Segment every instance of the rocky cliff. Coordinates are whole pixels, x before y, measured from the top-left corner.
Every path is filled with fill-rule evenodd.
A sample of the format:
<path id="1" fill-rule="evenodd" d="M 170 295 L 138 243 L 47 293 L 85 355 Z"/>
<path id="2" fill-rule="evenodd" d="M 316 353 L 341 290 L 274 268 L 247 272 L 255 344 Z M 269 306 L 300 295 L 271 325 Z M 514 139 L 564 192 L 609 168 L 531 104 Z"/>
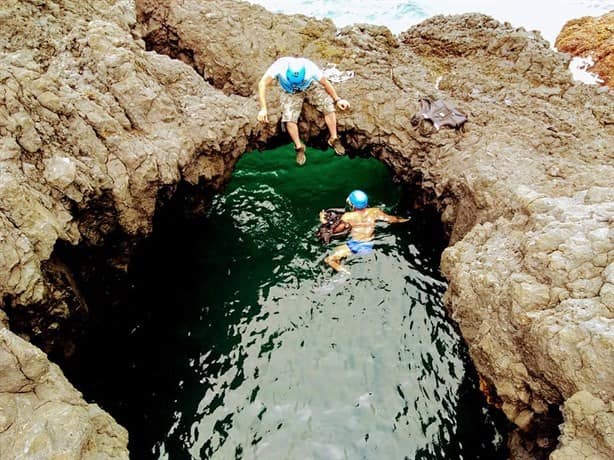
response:
<path id="1" fill-rule="evenodd" d="M 165 190 L 170 193 L 180 180 L 217 190 L 229 176 L 235 161 L 248 147 L 249 138 L 257 140 L 259 127 L 252 121 L 256 103 L 237 96 L 227 96 L 202 80 L 191 68 L 162 55 L 148 52 L 133 31 L 136 15 L 133 1 L 33 1 L 7 0 L 0 8 L 0 292 L 4 325 L 53 352 L 69 339 L 70 318 L 85 316 L 87 309 L 74 276 L 54 252 L 57 244 L 80 245 L 85 250 L 119 244 L 119 253 L 150 231 L 158 198 Z M 88 458 L 127 457 L 125 432 L 95 406 L 87 406 L 62 378 L 59 369 L 44 360 L 42 354 L 4 328 L 0 349 L 1 400 L 0 409 L 0 443 L 3 452 L 15 452 L 15 458 Z M 34 355 L 32 372 L 22 362 L 21 356 Z M 114 260 L 121 267 L 121 257 Z"/>
<path id="2" fill-rule="evenodd" d="M 614 10 L 599 17 L 585 17 L 572 20 L 566 23 L 555 41 L 555 45 L 557 49 L 575 56 L 591 59 L 595 63 L 586 70 L 598 74 L 605 84 L 611 87 L 614 86 Z"/>
<path id="3" fill-rule="evenodd" d="M 76 245 L 83 251 L 106 248 L 116 269 L 123 269 L 131 245 L 150 232 L 156 207 L 183 181 L 214 193 L 229 179 L 235 160 L 246 150 L 281 142 L 276 116 L 267 127 L 256 122 L 255 86 L 264 69 L 278 56 L 297 53 L 356 74 L 336 89 L 353 104 L 350 112 L 339 117 L 342 140 L 357 155 L 372 155 L 391 167 L 403 182 L 422 189 L 424 199 L 437 205 L 450 234 L 450 246 L 443 254 L 442 269 L 449 281 L 446 303 L 469 345 L 470 354 L 486 385 L 496 392 L 495 401 L 526 435 L 513 439 L 514 455 L 538 456 L 556 446 L 543 424 L 561 407 L 565 423 L 553 458 L 610 458 L 612 454 L 614 371 L 612 367 L 614 290 L 614 154 L 613 96 L 609 89 L 574 84 L 567 69 L 568 56 L 552 51 L 538 33 L 512 28 L 481 15 L 432 18 L 395 38 L 385 27 L 358 25 L 337 31 L 332 23 L 299 16 L 274 15 L 257 6 L 231 1 L 161 1 L 95 0 L 84 4 L 71 0 L 7 0 L 0 11 L 0 283 L 4 326 L 50 349 L 67 337 L 71 318 L 88 312 L 77 280 L 63 262 L 58 245 Z M 94 405 L 86 405 L 40 352 L 4 327 L 0 351 L 1 382 L 15 382 L 0 391 L 0 445 L 16 453 L 23 444 L 46 454 L 66 453 L 70 457 L 126 457 L 126 434 Z M 421 96 L 450 99 L 470 115 L 465 132 L 411 126 Z M 36 441 L 58 435 L 72 440 L 60 418 L 46 416 L 38 410 L 58 403 L 80 410 L 81 444 Z M 315 112 L 307 106 L 300 127 L 309 144 L 324 146 L 324 125 Z M 35 365 L 25 373 L 22 356 L 32 355 Z M 271 93 L 271 112 L 275 112 L 275 93 Z M 35 403 L 21 405 L 24 394 Z M 44 429 L 31 428 L 44 419 Z"/>

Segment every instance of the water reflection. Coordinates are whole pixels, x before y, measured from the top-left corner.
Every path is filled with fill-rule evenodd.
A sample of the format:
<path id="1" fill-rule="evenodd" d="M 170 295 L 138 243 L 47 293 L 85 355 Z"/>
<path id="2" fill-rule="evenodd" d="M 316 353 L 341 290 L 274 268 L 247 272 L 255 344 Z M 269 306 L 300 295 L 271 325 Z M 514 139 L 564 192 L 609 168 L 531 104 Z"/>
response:
<path id="1" fill-rule="evenodd" d="M 466 372 L 458 336 L 444 316 L 440 299 L 446 286 L 425 267 L 405 228 L 382 228 L 376 239 L 376 252 L 347 261 L 353 276 L 334 275 L 321 262 L 326 253 L 314 238 L 306 238 L 296 225 L 289 204 L 268 185 L 254 188 L 239 187 L 216 201 L 210 217 L 231 216 L 223 237 L 242 243 L 236 246 L 226 270 L 220 272 L 220 279 L 206 280 L 215 291 L 215 298 L 225 292 L 223 301 L 210 300 L 205 292 L 199 298 L 206 317 L 223 317 L 222 322 L 192 324 L 189 335 L 201 337 L 201 355 L 194 359 L 193 374 L 203 376 L 188 392 L 201 401 L 193 411 L 182 403 L 181 420 L 169 431 L 168 439 L 179 438 L 193 458 L 341 459 L 348 458 L 448 458 L 446 452 L 462 450 L 457 438 L 459 389 Z"/>
<path id="2" fill-rule="evenodd" d="M 374 253 L 346 260 L 353 276 L 334 275 L 322 261 L 335 243 L 324 249 L 315 238 L 318 210 L 339 204 L 358 181 L 371 194 L 372 202 L 389 208 L 399 201 L 400 190 L 392 185 L 386 168 L 372 161 L 310 157 L 310 169 L 295 168 L 292 157 L 253 154 L 245 158 L 226 194 L 215 199 L 206 222 L 190 225 L 171 219 L 157 234 L 135 268 L 138 277 L 133 295 L 124 302 L 124 310 L 133 312 L 129 334 L 118 324 L 114 324 L 115 345 L 126 361 L 82 366 L 82 388 L 116 416 L 131 432 L 131 450 L 136 458 L 193 459 L 386 459 L 503 458 L 500 435 L 477 390 L 460 337 L 445 317 L 440 299 L 446 287 L 437 275 L 438 253 L 428 216 L 416 214 L 410 223 L 378 228 Z M 121 384 L 107 376 L 122 375 Z M 87 356 L 97 354 L 94 346 Z"/>

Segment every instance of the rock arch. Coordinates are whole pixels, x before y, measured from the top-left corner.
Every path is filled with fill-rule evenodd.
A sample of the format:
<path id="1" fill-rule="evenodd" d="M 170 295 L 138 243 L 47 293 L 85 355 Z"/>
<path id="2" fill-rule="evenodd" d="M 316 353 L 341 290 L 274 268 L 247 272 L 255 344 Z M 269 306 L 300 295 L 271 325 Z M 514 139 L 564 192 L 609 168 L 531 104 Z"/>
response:
<path id="1" fill-rule="evenodd" d="M 339 92 L 353 103 L 353 111 L 340 117 L 340 131 L 347 146 L 358 154 L 370 154 L 390 166 L 404 183 L 419 186 L 425 198 L 436 204 L 449 231 L 451 244 L 442 258 L 442 269 L 451 284 L 445 299 L 452 318 L 458 322 L 478 370 L 496 391 L 506 415 L 522 429 L 531 431 L 531 419 L 562 403 L 566 425 L 555 458 L 572 458 L 576 450 L 607 457 L 613 448 L 606 438 L 612 427 L 613 367 L 602 365 L 611 361 L 613 344 L 614 266 L 611 258 L 614 191 L 612 92 L 571 82 L 567 56 L 552 51 L 538 34 L 509 27 L 480 14 L 431 18 L 395 38 L 386 28 L 359 24 L 337 31 L 330 21 L 272 14 L 259 7 L 227 0 L 166 2 L 96 0 L 85 5 L 69 0 L 43 2 L 10 0 L 3 7 L 0 64 L 0 282 L 2 322 L 38 344 L 54 336 L 83 305 L 71 276 L 53 256 L 57 242 L 92 249 L 122 243 L 109 259 L 121 271 L 132 244 L 150 232 L 156 209 L 182 181 L 210 194 L 225 186 L 237 159 L 244 151 L 282 142 L 276 121 L 265 127 L 256 122 L 255 82 L 273 57 L 296 52 L 355 72 L 355 77 L 339 86 Z M 114 423 L 78 398 L 55 366 L 5 327 L 0 348 L 2 382 L 18 382 L 3 388 L 0 444 L 16 446 L 16 427 L 46 419 L 41 403 L 74 404 L 83 412 L 85 430 L 77 441 L 112 458 L 126 456 L 126 437 Z M 425 135 L 410 126 L 420 95 L 455 100 L 471 117 L 464 134 L 442 129 Z M 312 145 L 324 145 L 319 117 L 307 108 L 302 130 Z M 65 438 L 41 445 L 71 446 Z M 589 421 L 595 414 L 606 422 L 596 426 Z"/>

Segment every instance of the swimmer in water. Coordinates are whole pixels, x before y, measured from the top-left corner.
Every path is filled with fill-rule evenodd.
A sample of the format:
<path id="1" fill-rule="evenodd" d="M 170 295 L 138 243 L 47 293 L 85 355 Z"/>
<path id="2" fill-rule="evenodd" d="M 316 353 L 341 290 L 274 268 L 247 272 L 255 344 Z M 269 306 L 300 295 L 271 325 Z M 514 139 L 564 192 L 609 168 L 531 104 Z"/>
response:
<path id="1" fill-rule="evenodd" d="M 326 263 L 338 272 L 350 273 L 348 269 L 341 264 L 342 259 L 346 258 L 353 254 L 357 254 L 361 255 L 370 253 L 373 248 L 373 239 L 376 223 L 380 221 L 391 223 L 401 223 L 409 221 L 409 219 L 390 215 L 377 208 L 368 208 L 368 196 L 362 190 L 354 190 L 347 198 L 346 202 L 351 210 L 342 214 L 340 226 L 346 223 L 351 225 L 350 240 L 343 245 L 336 247 L 333 251 L 331 255 L 325 258 Z M 320 214 L 320 221 L 324 223 L 326 221 L 323 210 Z"/>

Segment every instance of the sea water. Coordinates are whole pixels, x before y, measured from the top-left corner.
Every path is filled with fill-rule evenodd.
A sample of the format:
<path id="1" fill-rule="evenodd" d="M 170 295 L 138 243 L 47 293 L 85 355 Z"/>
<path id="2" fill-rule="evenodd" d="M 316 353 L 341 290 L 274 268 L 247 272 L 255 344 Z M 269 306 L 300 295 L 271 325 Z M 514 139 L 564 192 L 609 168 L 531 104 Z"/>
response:
<path id="1" fill-rule="evenodd" d="M 487 14 L 502 22 L 508 22 L 514 27 L 523 27 L 527 30 L 538 30 L 553 47 L 557 36 L 567 20 L 587 16 L 598 16 L 614 9 L 614 0 L 547 0 L 539 2 L 532 0 L 518 0 L 505 2 L 497 0 L 444 0 L 430 1 L 426 0 L 414 1 L 390 0 L 360 0 L 349 2 L 343 2 L 335 0 L 250 0 L 251 3 L 259 4 L 273 12 L 292 13 L 299 13 L 319 18 L 330 18 L 339 28 L 356 23 L 368 23 L 387 26 L 393 33 L 398 34 L 429 17 L 440 14 L 456 14 L 476 12 Z M 587 62 L 577 57 L 570 66 L 575 79 L 592 85 L 600 81 L 595 75 L 585 71 L 582 66 Z"/>
<path id="2" fill-rule="evenodd" d="M 167 210 L 132 265 L 133 288 L 111 306 L 95 309 L 108 315 L 88 331 L 88 342 L 81 346 L 70 376 L 88 399 L 96 401 L 129 430 L 133 459 L 372 459 L 505 459 L 505 423 L 501 414 L 486 406 L 461 336 L 446 315 L 441 300 L 447 285 L 437 270 L 444 241 L 437 215 L 411 209 L 412 197 L 402 192 L 385 166 L 374 159 L 336 157 L 332 152 L 307 149 L 308 164 L 298 168 L 291 147 L 269 151 L 247 153 L 240 159 L 227 190 L 215 197 L 205 220 L 186 219 L 180 208 Z M 352 276 L 339 276 L 323 260 L 343 240 L 324 245 L 315 237 L 320 209 L 343 206 L 347 194 L 356 187 L 366 191 L 373 207 L 412 218 L 408 223 L 377 226 L 374 252 L 344 261 Z"/>
<path id="3" fill-rule="evenodd" d="M 296 167 L 291 147 L 271 151 L 248 153 L 239 161 L 228 189 L 215 197 L 205 220 L 186 219 L 180 208 L 167 210 L 131 267 L 132 287 L 112 304 L 103 304 L 72 364 L 66 371 L 88 399 L 96 401 L 129 430 L 131 457 L 141 459 L 505 459 L 505 418 L 485 404 L 462 338 L 445 313 L 441 299 L 447 285 L 437 270 L 444 240 L 436 216 L 403 205 L 411 201 L 394 182 L 385 167 L 373 159 L 343 158 L 309 148 L 307 166 Z M 608 1 L 514 2 L 443 1 L 435 2 L 369 1 L 343 2 L 320 0 L 286 2 L 257 0 L 272 11 L 298 12 L 333 19 L 339 27 L 359 21 L 388 25 L 395 34 L 432 15 L 478 11 L 529 29 L 538 29 L 551 44 L 566 19 L 601 14 L 614 6 Z M 343 205 L 345 196 L 354 188 L 364 188 L 375 207 L 413 217 L 410 223 L 378 227 L 374 253 L 345 261 L 352 276 L 338 276 L 323 261 L 338 242 L 323 246 L 314 236 L 319 209 Z"/>
<path id="4" fill-rule="evenodd" d="M 299 13 L 319 18 L 327 17 L 333 20 L 337 27 L 342 27 L 356 23 L 368 23 L 387 26 L 393 33 L 397 34 L 429 17 L 440 14 L 456 14 L 476 12 L 487 14 L 502 22 L 508 22 L 515 27 L 523 27 L 528 30 L 539 30 L 544 38 L 552 44 L 566 21 L 584 16 L 598 16 L 614 9 L 614 2 L 610 0 L 546 0 L 539 2 L 532 0 L 516 0 L 508 3 L 496 0 L 426 0 L 414 1 L 392 0 L 359 0 L 351 2 L 342 2 L 335 0 L 250 0 L 250 3 L 259 4 L 273 12 L 292 13 Z"/>

